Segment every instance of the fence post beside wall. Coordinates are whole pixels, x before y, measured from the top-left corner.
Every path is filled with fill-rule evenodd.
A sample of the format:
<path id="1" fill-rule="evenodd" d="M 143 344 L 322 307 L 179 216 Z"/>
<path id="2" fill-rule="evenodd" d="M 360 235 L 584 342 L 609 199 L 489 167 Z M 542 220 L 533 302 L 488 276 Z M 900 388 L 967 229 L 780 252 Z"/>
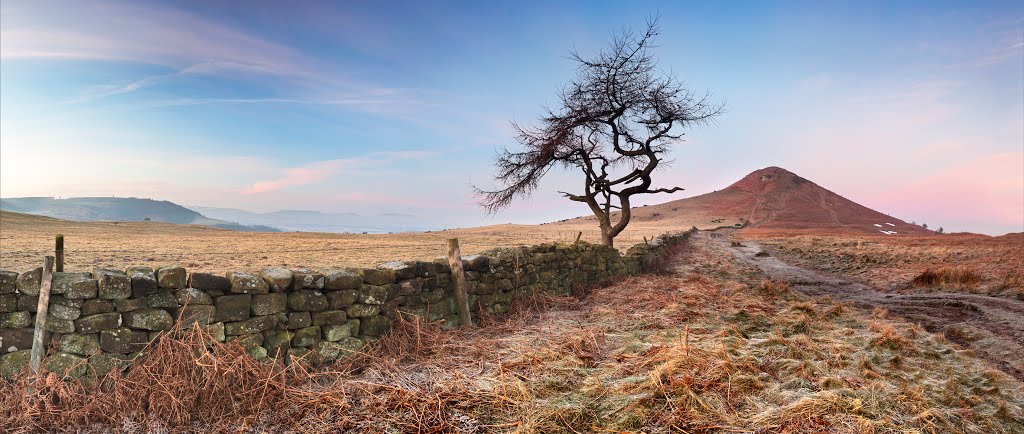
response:
<path id="1" fill-rule="evenodd" d="M 57 234 L 55 238 L 55 272 L 64 272 L 64 238 L 63 234 Z"/>
<path id="2" fill-rule="evenodd" d="M 40 288 L 33 339 L 33 343 L 30 355 L 30 364 L 33 374 L 38 374 L 40 371 L 40 365 L 43 357 L 46 351 L 46 346 L 44 339 L 46 319 L 48 314 L 48 309 L 54 265 L 54 256 L 46 256 L 44 260 L 44 265 L 43 272 L 40 284 Z"/>
<path id="3" fill-rule="evenodd" d="M 470 314 L 468 298 L 465 281 L 465 276 L 459 247 L 459 243 L 457 238 L 448 239 L 448 257 L 453 282 L 460 325 L 465 326 L 473 326 Z"/>

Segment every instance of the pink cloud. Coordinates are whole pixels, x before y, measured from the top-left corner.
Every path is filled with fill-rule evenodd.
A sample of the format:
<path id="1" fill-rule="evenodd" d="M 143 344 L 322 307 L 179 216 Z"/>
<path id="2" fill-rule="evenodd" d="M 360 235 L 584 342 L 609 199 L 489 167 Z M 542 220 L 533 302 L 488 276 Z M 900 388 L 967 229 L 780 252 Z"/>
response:
<path id="1" fill-rule="evenodd" d="M 312 184 L 323 181 L 332 176 L 350 170 L 362 169 L 368 167 L 383 167 L 397 160 L 422 159 L 433 156 L 437 152 L 418 150 L 404 150 L 373 153 L 365 156 L 315 162 L 296 167 L 284 169 L 284 176 L 276 179 L 256 182 L 246 189 L 242 190 L 242 194 L 257 194 L 281 190 L 288 187 Z"/>

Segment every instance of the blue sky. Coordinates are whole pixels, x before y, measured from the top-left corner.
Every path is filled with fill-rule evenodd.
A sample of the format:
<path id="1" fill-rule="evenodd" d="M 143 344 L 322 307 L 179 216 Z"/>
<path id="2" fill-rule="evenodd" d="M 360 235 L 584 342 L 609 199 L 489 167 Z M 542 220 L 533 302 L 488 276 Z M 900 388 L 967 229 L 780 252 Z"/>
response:
<path id="1" fill-rule="evenodd" d="M 0 7 L 0 196 L 130 196 L 166 199 L 185 204 L 257 210 L 300 209 L 371 214 L 387 212 L 411 213 L 441 227 L 511 222 L 534 223 L 586 214 L 586 206 L 566 201 L 555 192 L 578 185 L 575 175 L 552 173 L 533 198 L 491 218 L 475 205 L 469 183 L 487 185 L 495 147 L 514 144 L 510 120 L 529 123 L 575 71 L 567 52 L 594 53 L 621 27 L 640 28 L 652 14 L 660 14 L 659 63 L 697 91 L 709 91 L 729 108 L 717 124 L 692 130 L 674 152 L 672 168 L 659 173 L 664 184 L 686 187 L 681 194 L 646 197 L 651 204 L 722 188 L 752 170 L 773 165 L 784 167 L 858 202 L 901 218 L 957 230 L 999 233 L 1024 230 L 1024 6 L 1019 2 L 854 2 L 448 2 L 4 2 Z"/>

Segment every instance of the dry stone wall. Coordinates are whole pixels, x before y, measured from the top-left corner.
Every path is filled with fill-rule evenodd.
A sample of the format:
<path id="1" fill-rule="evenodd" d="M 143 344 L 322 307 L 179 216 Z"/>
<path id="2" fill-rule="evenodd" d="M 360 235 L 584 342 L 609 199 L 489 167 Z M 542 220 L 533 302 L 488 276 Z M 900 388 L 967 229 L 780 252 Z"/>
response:
<path id="1" fill-rule="evenodd" d="M 130 267 L 125 270 L 96 269 L 91 272 L 54 272 L 46 328 L 51 349 L 43 364 L 45 369 L 77 377 L 91 373 L 99 375 L 124 367 L 152 341 L 181 321 L 186 328 L 198 323 L 219 341 L 239 341 L 257 360 L 269 357 L 304 358 L 321 362 L 334 360 L 387 333 L 398 314 L 416 315 L 452 328 L 458 324 L 448 261 L 443 258 L 430 262 L 388 262 L 377 267 L 320 270 L 273 268 L 260 272 L 190 273 L 183 267 Z M 585 243 L 540 245 L 497 249 L 463 258 L 471 308 L 477 313 L 504 313 L 516 297 L 537 293 L 568 294 L 576 285 L 593 285 L 611 278 L 636 274 L 657 266 L 666 249 L 687 239 L 692 231 L 664 235 L 650 243 L 636 246 L 623 255 L 614 248 Z M 0 270 L 0 376 L 11 377 L 28 366 L 42 271 L 40 267 L 21 273 Z"/>

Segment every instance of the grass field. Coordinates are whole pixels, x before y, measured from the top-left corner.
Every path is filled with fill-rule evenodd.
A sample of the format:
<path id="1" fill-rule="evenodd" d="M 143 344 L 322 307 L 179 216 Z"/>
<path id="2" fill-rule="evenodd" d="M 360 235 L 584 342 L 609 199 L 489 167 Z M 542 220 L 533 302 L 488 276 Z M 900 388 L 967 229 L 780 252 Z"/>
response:
<path id="1" fill-rule="evenodd" d="M 467 255 L 497 247 L 550 242 L 572 242 L 582 230 L 584 241 L 599 242 L 599 233 L 596 224 L 520 225 L 500 225 L 442 231 L 387 234 L 347 234 L 288 232 L 282 233 L 240 232 L 201 226 L 146 222 L 74 222 L 0 211 L 0 268 L 20 272 L 41 266 L 43 255 L 52 254 L 55 234 L 65 234 L 66 269 L 87 271 L 97 267 L 123 268 L 130 265 L 181 265 L 195 271 L 222 272 L 233 270 L 259 270 L 274 266 L 317 269 L 354 266 L 373 266 L 392 260 L 432 260 L 447 254 L 446 239 L 459 237 L 462 254 Z M 661 223 L 633 225 L 615 240 L 621 250 L 669 231 L 690 229 Z"/>

